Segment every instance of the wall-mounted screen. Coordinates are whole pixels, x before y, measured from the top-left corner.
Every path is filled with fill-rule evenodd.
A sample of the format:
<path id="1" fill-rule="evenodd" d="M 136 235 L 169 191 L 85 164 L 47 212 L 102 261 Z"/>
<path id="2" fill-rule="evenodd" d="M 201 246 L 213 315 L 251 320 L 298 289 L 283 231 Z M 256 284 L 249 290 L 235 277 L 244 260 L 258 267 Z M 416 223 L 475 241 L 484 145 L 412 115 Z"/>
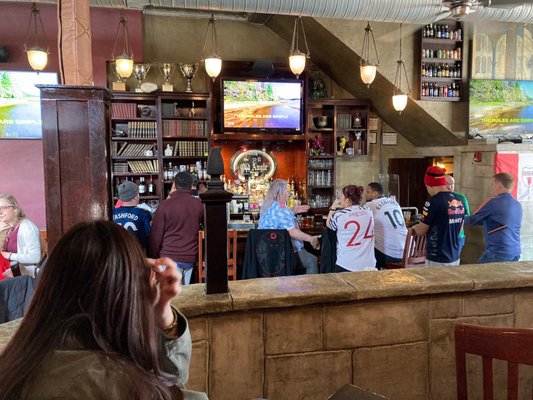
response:
<path id="1" fill-rule="evenodd" d="M 472 79 L 470 85 L 469 133 L 474 136 L 478 134 L 484 137 L 515 137 L 533 133 L 533 81 L 515 80 L 480 80 Z"/>
<path id="2" fill-rule="evenodd" d="M 57 73 L 33 72 L 0 71 L 0 138 L 11 139 L 35 139 L 42 138 L 41 110 L 40 103 L 40 90 L 34 85 L 39 84 L 57 84 Z"/>
<path id="3" fill-rule="evenodd" d="M 298 80 L 278 80 L 222 79 L 222 105 L 223 119 L 222 127 L 224 132 L 279 133 L 301 133 L 303 120 L 303 82 Z"/>

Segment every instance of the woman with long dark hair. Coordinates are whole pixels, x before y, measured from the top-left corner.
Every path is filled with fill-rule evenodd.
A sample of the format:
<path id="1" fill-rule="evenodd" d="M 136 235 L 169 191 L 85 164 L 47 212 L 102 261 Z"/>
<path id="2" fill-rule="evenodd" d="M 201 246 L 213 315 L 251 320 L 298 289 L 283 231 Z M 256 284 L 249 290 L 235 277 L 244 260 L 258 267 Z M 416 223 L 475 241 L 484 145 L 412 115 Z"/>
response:
<path id="1" fill-rule="evenodd" d="M 186 319 L 169 302 L 180 293 L 180 275 L 174 262 L 167 258 L 157 259 L 144 259 L 142 250 L 136 239 L 125 230 L 111 222 L 98 221 L 78 224 L 67 232 L 52 251 L 42 274 L 31 304 L 17 331 L 0 355 L 0 399 L 206 399 L 205 394 L 185 391 L 191 350 L 191 340 Z"/>
<path id="2" fill-rule="evenodd" d="M 372 211 L 368 207 L 360 205 L 364 188 L 360 186 L 348 185 L 343 188 L 340 197 L 333 202 L 330 208 L 326 224 L 327 227 L 337 232 L 337 259 L 335 268 L 335 272 L 346 272 L 355 271 L 376 270 L 375 266 L 376 262 L 374 252 L 374 221 Z"/>

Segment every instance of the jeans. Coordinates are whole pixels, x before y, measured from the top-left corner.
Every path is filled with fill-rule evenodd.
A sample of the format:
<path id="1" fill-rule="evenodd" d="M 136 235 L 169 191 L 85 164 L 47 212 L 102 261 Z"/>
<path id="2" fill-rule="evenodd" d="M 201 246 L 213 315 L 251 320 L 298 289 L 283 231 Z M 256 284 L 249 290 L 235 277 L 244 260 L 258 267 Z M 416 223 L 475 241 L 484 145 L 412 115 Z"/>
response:
<path id="1" fill-rule="evenodd" d="M 311 254 L 303 248 L 295 254 L 297 258 L 302 267 L 306 270 L 306 274 L 318 274 L 318 264 L 316 256 Z"/>
<path id="2" fill-rule="evenodd" d="M 512 262 L 517 261 L 520 259 L 520 255 L 516 256 L 504 256 L 498 255 L 494 253 L 487 249 L 486 249 L 476 263 L 481 264 L 485 263 L 502 262 Z"/>
<path id="3" fill-rule="evenodd" d="M 376 266 L 377 270 L 384 270 L 389 269 L 385 266 L 385 262 L 391 262 L 398 263 L 402 262 L 402 258 L 394 258 L 383 253 L 377 249 L 373 249 L 375 250 Z"/>
<path id="4" fill-rule="evenodd" d="M 197 263 L 193 262 L 178 262 L 177 260 L 176 265 L 177 263 L 177 268 L 181 271 L 182 275 L 182 284 L 185 285 L 189 285 L 191 280 L 192 272 Z"/>
<path id="5" fill-rule="evenodd" d="M 460 265 L 460 259 L 457 260 L 452 262 L 447 263 L 441 262 L 431 261 L 426 259 L 425 264 L 425 266 L 429 267 L 438 266 L 456 266 Z"/>

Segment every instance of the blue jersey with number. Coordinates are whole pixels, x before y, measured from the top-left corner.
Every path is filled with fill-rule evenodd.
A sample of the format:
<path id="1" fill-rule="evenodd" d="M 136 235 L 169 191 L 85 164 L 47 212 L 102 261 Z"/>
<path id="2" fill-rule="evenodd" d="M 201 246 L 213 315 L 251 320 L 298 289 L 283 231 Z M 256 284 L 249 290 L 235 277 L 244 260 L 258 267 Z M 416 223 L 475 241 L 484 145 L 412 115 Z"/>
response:
<path id="1" fill-rule="evenodd" d="M 439 192 L 433 196 L 425 203 L 420 221 L 430 226 L 427 235 L 427 253 L 426 258 L 431 261 L 445 263 L 450 263 L 459 259 L 460 255 L 459 236 L 462 228 L 465 215 L 465 208 L 463 203 L 460 198 L 451 192 Z"/>
<path id="2" fill-rule="evenodd" d="M 151 227 L 151 214 L 147 210 L 139 208 L 135 206 L 122 206 L 113 210 L 113 222 L 121 226 L 136 236 L 140 242 L 142 246 L 146 249 L 149 242 Z"/>

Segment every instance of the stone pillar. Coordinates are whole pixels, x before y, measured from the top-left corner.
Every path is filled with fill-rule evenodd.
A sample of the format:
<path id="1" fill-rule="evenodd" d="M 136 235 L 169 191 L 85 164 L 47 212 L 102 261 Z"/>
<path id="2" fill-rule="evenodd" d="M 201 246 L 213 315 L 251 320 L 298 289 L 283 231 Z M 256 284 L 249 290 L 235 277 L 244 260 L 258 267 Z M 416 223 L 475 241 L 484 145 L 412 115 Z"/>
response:
<path id="1" fill-rule="evenodd" d="M 62 83 L 66 85 L 94 86 L 92 63 L 91 36 L 90 25 L 90 5 L 89 0 L 62 0 L 58 2 L 58 39 L 59 59 L 61 78 Z"/>
<path id="2" fill-rule="evenodd" d="M 212 177 L 208 184 L 208 191 L 199 195 L 204 207 L 205 216 L 204 218 L 205 240 L 206 255 L 205 259 L 206 267 L 206 294 L 228 293 L 227 262 L 227 204 L 231 199 L 233 194 L 224 190 L 224 184 L 220 179 L 220 175 L 224 174 L 224 167 L 220 148 L 212 148 L 210 151 L 207 164 L 207 173 Z"/>

